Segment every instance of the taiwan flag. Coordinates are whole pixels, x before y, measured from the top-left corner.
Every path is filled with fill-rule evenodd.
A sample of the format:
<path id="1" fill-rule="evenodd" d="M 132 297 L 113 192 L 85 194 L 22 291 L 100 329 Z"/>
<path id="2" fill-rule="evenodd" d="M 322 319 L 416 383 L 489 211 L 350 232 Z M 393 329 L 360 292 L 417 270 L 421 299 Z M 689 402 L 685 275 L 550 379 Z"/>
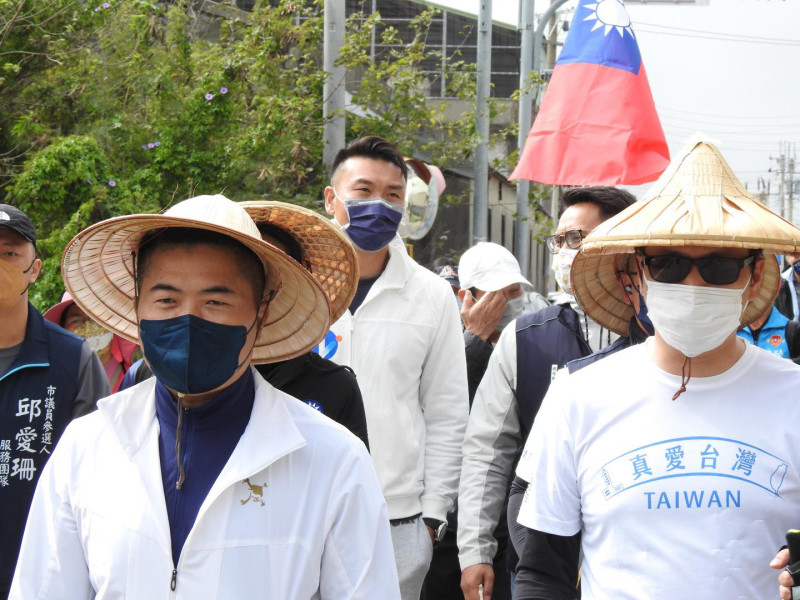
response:
<path id="1" fill-rule="evenodd" d="M 597 185 L 640 184 L 656 180 L 669 164 L 668 148 L 655 107 L 639 49 L 623 0 L 580 0 L 561 53 L 519 161 L 510 179 L 525 179 L 553 185 Z"/>

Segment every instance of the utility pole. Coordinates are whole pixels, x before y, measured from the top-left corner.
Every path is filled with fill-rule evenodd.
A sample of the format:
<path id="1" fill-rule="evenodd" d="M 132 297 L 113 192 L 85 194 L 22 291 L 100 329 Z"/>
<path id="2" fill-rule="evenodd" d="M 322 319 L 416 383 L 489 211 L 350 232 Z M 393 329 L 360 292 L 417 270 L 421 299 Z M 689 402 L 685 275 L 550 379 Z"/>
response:
<path id="1" fill-rule="evenodd" d="M 788 215 L 787 220 L 793 223 L 794 191 L 794 180 L 795 158 L 793 148 L 792 149 L 792 154 L 790 154 L 787 161 L 788 165 Z"/>
<path id="2" fill-rule="evenodd" d="M 519 155 L 521 155 L 532 123 L 532 101 L 529 89 L 531 75 L 533 67 L 533 44 L 534 0 L 521 0 L 519 29 L 521 33 L 520 64 L 520 88 L 518 122 L 519 127 L 518 138 Z M 530 180 L 518 180 L 516 186 L 517 197 L 516 238 L 515 254 L 523 274 L 530 279 L 529 265 L 530 249 L 529 193 L 530 187 Z"/>
<path id="3" fill-rule="evenodd" d="M 345 65 L 335 65 L 339 57 L 339 52 L 345 41 L 345 2 L 338 0 L 325 0 L 324 7 L 323 69 L 327 74 L 323 86 L 323 108 L 324 130 L 323 164 L 329 170 L 336 154 L 345 144 Z"/>
<path id="4" fill-rule="evenodd" d="M 473 206 L 473 243 L 488 240 L 488 151 L 490 124 L 488 105 L 491 81 L 492 16 L 492 0 L 481 0 L 478 19 L 477 62 L 476 119 L 476 129 L 479 139 L 475 152 L 474 167 Z"/>

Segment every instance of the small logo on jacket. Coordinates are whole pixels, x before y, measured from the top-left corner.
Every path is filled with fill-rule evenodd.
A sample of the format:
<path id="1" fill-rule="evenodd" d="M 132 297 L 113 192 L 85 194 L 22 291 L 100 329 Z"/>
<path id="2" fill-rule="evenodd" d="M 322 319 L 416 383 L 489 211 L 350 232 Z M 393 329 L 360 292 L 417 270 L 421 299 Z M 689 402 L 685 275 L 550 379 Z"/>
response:
<path id="1" fill-rule="evenodd" d="M 322 404 L 316 400 L 310 399 L 303 400 L 307 405 L 321 413 L 324 413 Z"/>
<path id="2" fill-rule="evenodd" d="M 781 335 L 777 334 L 772 336 L 771 335 L 770 342 L 773 347 L 777 347 L 782 343 L 783 339 Z"/>
<path id="3" fill-rule="evenodd" d="M 251 501 L 255 504 L 260 504 L 262 507 L 265 506 L 264 495 L 264 491 L 267 486 L 266 483 L 260 485 L 252 484 L 248 477 L 241 482 L 249 488 L 249 496 L 239 501 L 243 505 L 244 505 Z"/>
<path id="4" fill-rule="evenodd" d="M 312 350 L 317 353 L 323 358 L 330 359 L 336 354 L 339 344 L 342 340 L 342 336 L 337 336 L 334 332 L 329 330 L 321 343 Z"/>

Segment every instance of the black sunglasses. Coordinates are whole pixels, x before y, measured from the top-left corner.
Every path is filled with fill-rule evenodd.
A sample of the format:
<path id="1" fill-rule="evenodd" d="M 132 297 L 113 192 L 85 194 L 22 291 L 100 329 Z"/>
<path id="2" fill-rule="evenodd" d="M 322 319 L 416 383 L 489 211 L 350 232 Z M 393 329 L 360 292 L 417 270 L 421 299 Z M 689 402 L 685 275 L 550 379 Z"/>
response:
<path id="1" fill-rule="evenodd" d="M 647 256 L 641 253 L 643 263 L 648 267 L 650 275 L 656 282 L 665 283 L 678 283 L 687 277 L 693 265 L 696 265 L 701 276 L 710 285 L 728 285 L 733 283 L 738 279 L 741 269 L 745 266 L 753 263 L 755 255 L 742 259 L 720 256 L 711 256 L 694 259 L 678 255 L 663 255 Z"/>
<path id="2" fill-rule="evenodd" d="M 583 238 L 591 232 L 580 229 L 575 229 L 564 232 L 564 234 L 553 234 L 544 239 L 548 249 L 551 254 L 558 254 L 562 245 L 565 243 L 570 249 L 580 249 Z"/>

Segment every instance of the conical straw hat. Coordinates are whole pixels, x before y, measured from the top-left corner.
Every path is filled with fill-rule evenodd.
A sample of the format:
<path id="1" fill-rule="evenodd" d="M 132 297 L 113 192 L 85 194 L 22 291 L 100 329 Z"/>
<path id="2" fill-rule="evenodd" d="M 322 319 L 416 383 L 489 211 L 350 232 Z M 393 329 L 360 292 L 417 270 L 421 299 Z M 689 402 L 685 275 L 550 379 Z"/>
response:
<path id="1" fill-rule="evenodd" d="M 133 272 L 133 255 L 146 232 L 167 228 L 191 228 L 212 231 L 228 236 L 243 244 L 261 259 L 265 270 L 267 288 L 278 292 L 270 303 L 267 320 L 257 340 L 251 358 L 253 362 L 272 362 L 290 359 L 307 352 L 321 341 L 329 328 L 330 310 L 327 296 L 320 285 L 309 272 L 277 248 L 263 241 L 255 224 L 242 207 L 221 195 L 193 197 L 175 205 L 162 214 L 140 214 L 113 218 L 93 225 L 78 234 L 66 247 L 62 259 L 62 274 L 67 290 L 75 301 L 91 318 L 125 339 L 138 343 L 138 321 L 135 309 L 135 292 Z"/>
<path id="2" fill-rule="evenodd" d="M 280 228 L 293 237 L 301 247 L 303 260 L 328 296 L 331 308 L 331 322 L 336 322 L 348 308 L 356 292 L 359 275 L 357 257 L 352 244 L 342 230 L 328 219 L 309 209 L 287 203 L 274 201 L 249 201 L 240 203 L 257 225 L 267 223 Z"/>
<path id="3" fill-rule="evenodd" d="M 573 291 L 577 300 L 587 315 L 602 326 L 623 336 L 629 335 L 629 324 L 634 315 L 633 307 L 625 303 L 622 287 L 617 278 L 617 272 L 629 272 L 634 268 L 626 269 L 626 261 L 633 258 L 635 254 L 597 254 L 589 256 L 582 252 L 574 258 L 571 275 Z M 759 296 L 748 305 L 743 316 L 743 324 L 749 324 L 771 306 L 780 286 L 780 268 L 774 255 L 766 255 L 764 271 Z"/>
<path id="4" fill-rule="evenodd" d="M 623 301 L 623 292 L 616 280 L 614 258 L 601 259 L 602 255 L 631 254 L 638 248 L 648 246 L 693 246 L 758 249 L 767 254 L 797 252 L 800 247 L 800 229 L 774 213 L 751 196 L 740 182 L 716 147 L 701 139 L 689 143 L 649 191 L 645 198 L 596 227 L 584 241 L 580 252 L 573 263 L 572 280 L 575 294 L 589 316 L 617 332 L 627 331 L 627 325 L 633 312 Z M 768 257 L 759 296 L 748 305 L 742 323 L 747 324 L 764 312 L 773 302 L 780 285 L 779 269 L 775 257 Z"/>

